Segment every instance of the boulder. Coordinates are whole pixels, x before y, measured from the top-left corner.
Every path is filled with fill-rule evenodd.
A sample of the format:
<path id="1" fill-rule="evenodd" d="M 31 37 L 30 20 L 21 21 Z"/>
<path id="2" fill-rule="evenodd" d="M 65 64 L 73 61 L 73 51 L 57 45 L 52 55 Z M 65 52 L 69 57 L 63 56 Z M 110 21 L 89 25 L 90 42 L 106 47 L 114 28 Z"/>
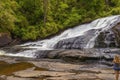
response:
<path id="1" fill-rule="evenodd" d="M 10 35 L 11 34 L 6 33 L 0 33 L 0 47 L 8 45 L 11 41 L 12 43 L 12 39 Z"/>

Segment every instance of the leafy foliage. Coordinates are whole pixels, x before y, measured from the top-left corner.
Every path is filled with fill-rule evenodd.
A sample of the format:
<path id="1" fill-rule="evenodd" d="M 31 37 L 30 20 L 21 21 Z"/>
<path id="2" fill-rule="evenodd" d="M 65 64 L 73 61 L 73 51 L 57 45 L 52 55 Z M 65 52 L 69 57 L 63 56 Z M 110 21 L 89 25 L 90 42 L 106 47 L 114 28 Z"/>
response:
<path id="1" fill-rule="evenodd" d="M 107 16 L 112 15 L 120 14 L 120 0 L 0 0 L 0 32 L 6 32 L 11 33 L 12 37 L 15 38 L 19 38 L 23 40 L 33 40 L 45 38 L 49 36 L 53 35 L 67 28 L 69 28 L 77 25 L 80 24 L 92 21 L 93 20 L 98 18 Z"/>

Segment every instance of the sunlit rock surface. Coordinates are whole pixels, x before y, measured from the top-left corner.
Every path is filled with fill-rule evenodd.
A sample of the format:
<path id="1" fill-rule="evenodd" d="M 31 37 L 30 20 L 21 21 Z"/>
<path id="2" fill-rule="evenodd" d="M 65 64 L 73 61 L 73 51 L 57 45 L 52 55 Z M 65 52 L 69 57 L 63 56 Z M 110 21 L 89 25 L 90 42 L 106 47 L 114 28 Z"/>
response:
<path id="1" fill-rule="evenodd" d="M 7 62 L 9 62 L 9 66 L 10 65 L 13 65 L 13 67 L 16 67 L 15 63 L 18 64 L 22 62 L 29 64 L 31 64 L 34 66 L 32 67 L 31 65 L 31 69 L 28 64 L 28 68 L 21 70 L 19 68 L 20 68 L 18 65 L 17 69 L 18 68 L 19 70 L 14 71 L 11 75 L 1 74 L 0 75 L 0 80 L 112 80 L 116 79 L 113 77 L 115 77 L 114 72 L 112 69 L 113 68 L 106 65 L 104 65 L 98 62 L 99 63 L 93 62 L 89 63 L 77 62 L 71 62 L 69 63 L 65 61 L 57 59 L 32 59 L 12 57 L 13 58 L 9 57 L 0 57 L 1 58 L 0 62 L 1 60 L 1 66 L 4 66 L 4 64 L 8 64 Z M 14 63 L 12 63 L 9 61 L 13 61 L 14 59 Z M 7 67 L 5 68 L 9 68 L 11 67 Z M 6 62 L 4 62 L 5 60 Z"/>

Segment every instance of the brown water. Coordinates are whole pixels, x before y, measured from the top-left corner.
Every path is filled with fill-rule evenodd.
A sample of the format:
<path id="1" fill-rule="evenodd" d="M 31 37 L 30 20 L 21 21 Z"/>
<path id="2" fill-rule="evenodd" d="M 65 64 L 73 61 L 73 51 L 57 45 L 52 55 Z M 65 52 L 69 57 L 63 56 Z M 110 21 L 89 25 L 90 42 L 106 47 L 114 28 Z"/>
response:
<path id="1" fill-rule="evenodd" d="M 6 62 L 2 61 L 0 61 L 0 75 L 10 75 L 14 72 L 27 69 L 28 68 L 36 67 L 35 68 L 35 70 L 45 70 L 47 69 L 39 68 L 35 66 L 31 63 L 25 62 L 14 63 L 10 64 Z"/>

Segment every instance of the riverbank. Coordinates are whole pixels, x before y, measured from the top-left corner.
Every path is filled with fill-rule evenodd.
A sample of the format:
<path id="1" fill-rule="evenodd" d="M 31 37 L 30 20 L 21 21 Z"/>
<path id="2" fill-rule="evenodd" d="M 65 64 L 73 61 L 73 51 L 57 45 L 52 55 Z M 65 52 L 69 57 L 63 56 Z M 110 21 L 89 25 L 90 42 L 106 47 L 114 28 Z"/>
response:
<path id="1" fill-rule="evenodd" d="M 77 62 L 68 62 L 58 59 L 35 59 L 15 57 L 9 57 L 1 56 L 0 59 L 0 78 L 1 78 L 0 80 L 113 80 L 114 78 L 114 72 L 111 67 L 106 66 L 99 63 L 93 63 Z"/>

